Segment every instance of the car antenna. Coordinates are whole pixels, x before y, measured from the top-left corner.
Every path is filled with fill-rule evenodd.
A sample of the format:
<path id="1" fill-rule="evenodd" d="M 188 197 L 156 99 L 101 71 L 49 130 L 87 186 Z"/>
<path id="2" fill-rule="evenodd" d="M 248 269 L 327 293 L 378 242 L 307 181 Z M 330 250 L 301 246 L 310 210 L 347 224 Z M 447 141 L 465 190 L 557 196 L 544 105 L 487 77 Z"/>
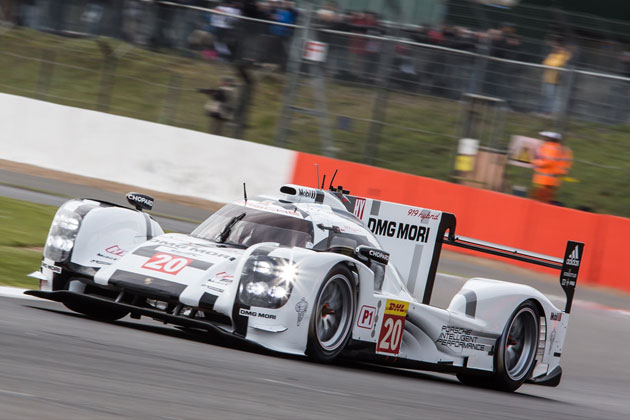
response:
<path id="1" fill-rule="evenodd" d="M 335 171 L 333 175 L 329 185 L 329 189 L 331 190 L 333 189 L 333 185 L 334 179 L 335 178 L 338 171 L 338 169 L 335 169 Z"/>
<path id="2" fill-rule="evenodd" d="M 316 187 L 319 186 L 319 167 L 317 163 L 314 164 L 316 168 L 317 180 Z"/>
<path id="3" fill-rule="evenodd" d="M 245 205 L 247 202 L 247 195 L 246 188 L 246 184 L 244 181 L 243 185 L 243 189 L 244 197 Z"/>
<path id="4" fill-rule="evenodd" d="M 325 173 L 323 176 L 322 183 L 320 189 L 322 189 L 323 191 L 325 182 L 326 177 Z"/>

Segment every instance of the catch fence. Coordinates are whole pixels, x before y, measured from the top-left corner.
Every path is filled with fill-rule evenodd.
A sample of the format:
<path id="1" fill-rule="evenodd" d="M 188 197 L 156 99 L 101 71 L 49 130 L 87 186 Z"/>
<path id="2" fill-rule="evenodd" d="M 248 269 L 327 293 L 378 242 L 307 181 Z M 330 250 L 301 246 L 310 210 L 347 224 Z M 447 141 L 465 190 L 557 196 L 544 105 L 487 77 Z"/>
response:
<path id="1" fill-rule="evenodd" d="M 225 16 L 231 24 L 222 31 L 212 30 L 212 17 L 222 13 L 202 7 L 187 7 L 166 1 L 153 4 L 145 21 L 127 10 L 120 18 L 119 32 L 106 25 L 97 29 L 78 25 L 84 13 L 76 2 L 67 10 L 79 19 L 65 27 L 65 39 L 22 28 L 7 30 L 0 37 L 0 89 L 6 92 L 198 130 L 207 131 L 210 122 L 203 109 L 208 98 L 197 89 L 217 86 L 222 75 L 233 75 L 250 97 L 238 103 L 237 118 L 223 134 L 452 181 L 459 139 L 475 132 L 482 148 L 505 154 L 512 134 L 536 137 L 539 131 L 553 129 L 563 132 L 577 159 L 571 176 L 581 182 L 564 184 L 560 200 L 573 205 L 627 216 L 628 136 L 630 79 L 615 72 L 603 72 L 576 59 L 560 70 L 541 65 L 546 52 L 542 40 L 538 50 L 523 47 L 519 54 L 506 50 L 498 54 L 490 37 L 461 26 L 454 42 L 437 42 L 425 28 L 389 25 L 359 29 L 355 26 L 334 29 L 303 8 L 297 26 L 238 16 Z M 531 171 L 509 167 L 500 188 L 511 193 L 514 186 L 528 185 Z M 326 52 L 321 61 L 304 58 L 305 45 L 309 40 L 325 44 Z M 494 98 L 501 111 L 497 119 L 487 104 L 473 106 L 463 99 L 472 95 Z M 545 97 L 544 72 L 559 72 L 553 96 Z M 116 14 L 108 11 L 107 22 L 118 22 Z M 477 125 L 471 128 L 464 123 L 472 115 Z M 165 20 L 165 10 L 177 10 Z M 90 36 L 99 32 L 114 37 Z"/>

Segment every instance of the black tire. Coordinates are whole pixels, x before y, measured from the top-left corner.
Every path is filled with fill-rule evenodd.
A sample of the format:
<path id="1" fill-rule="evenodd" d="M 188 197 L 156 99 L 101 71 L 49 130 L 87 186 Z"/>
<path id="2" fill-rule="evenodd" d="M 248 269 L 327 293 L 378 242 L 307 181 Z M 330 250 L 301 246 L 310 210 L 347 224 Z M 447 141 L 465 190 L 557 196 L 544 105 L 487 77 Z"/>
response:
<path id="1" fill-rule="evenodd" d="M 488 376 L 476 375 L 465 373 L 457 373 L 457 377 L 460 382 L 465 385 L 470 386 L 484 388 L 489 388 L 493 386 L 494 380 L 493 376 Z"/>
<path id="2" fill-rule="evenodd" d="M 516 309 L 508 321 L 500 339 L 495 355 L 495 365 L 494 388 L 504 391 L 512 392 L 519 388 L 529 377 L 535 365 L 537 349 L 538 349 L 540 315 L 537 307 L 530 301 L 526 301 Z"/>
<path id="3" fill-rule="evenodd" d="M 342 265 L 336 265 L 327 275 L 321 285 L 314 304 L 309 324 L 308 341 L 306 352 L 311 359 L 321 362 L 329 362 L 333 360 L 343 351 L 351 336 L 356 308 L 356 287 L 353 274 L 348 268 Z"/>
<path id="4" fill-rule="evenodd" d="M 88 302 L 74 301 L 72 302 L 64 302 L 63 304 L 69 309 L 87 316 L 94 319 L 102 321 L 114 321 L 123 318 L 130 312 L 126 309 L 112 308 L 109 306 L 101 305 L 96 302 Z"/>
<path id="5" fill-rule="evenodd" d="M 523 303 L 514 311 L 506 325 L 495 350 L 495 371 L 492 376 L 476 375 L 463 372 L 457 374 L 458 380 L 463 384 L 472 386 L 490 388 L 508 392 L 512 392 L 519 388 L 531 374 L 535 364 L 539 335 L 539 313 L 537 308 L 532 302 L 528 301 Z"/>

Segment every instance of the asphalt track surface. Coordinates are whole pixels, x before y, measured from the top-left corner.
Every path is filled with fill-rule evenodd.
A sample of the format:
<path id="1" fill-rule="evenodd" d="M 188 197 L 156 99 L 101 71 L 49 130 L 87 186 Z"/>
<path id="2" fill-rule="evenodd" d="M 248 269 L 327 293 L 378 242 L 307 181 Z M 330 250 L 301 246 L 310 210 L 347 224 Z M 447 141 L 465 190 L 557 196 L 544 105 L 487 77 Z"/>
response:
<path id="1" fill-rule="evenodd" d="M 630 419 L 630 366 L 627 355 L 630 342 L 630 297 L 625 294 L 578 286 L 562 363 L 565 377 L 558 388 L 524 385 L 517 393 L 509 394 L 464 386 L 448 375 L 380 367 L 344 361 L 336 365 L 323 365 L 248 348 L 238 348 L 235 343 L 218 336 L 195 336 L 145 318 L 139 321 L 127 318 L 113 323 L 97 322 L 71 312 L 60 304 L 34 299 L 0 298 L 0 419 L 144 418 L 149 419 L 323 419 L 384 419 L 525 419 Z M 480 275 L 531 284 L 560 302 L 562 292 L 554 278 L 507 265 L 447 253 L 440 266 L 434 303 L 442 307 L 463 283 L 462 277 Z M 54 200 L 53 195 L 0 187 L 0 194 L 33 201 Z M 58 185 L 40 180 L 48 191 L 57 192 Z M 107 192 L 90 190 L 92 198 L 100 198 Z M 169 214 L 178 215 L 176 206 L 172 206 Z"/>

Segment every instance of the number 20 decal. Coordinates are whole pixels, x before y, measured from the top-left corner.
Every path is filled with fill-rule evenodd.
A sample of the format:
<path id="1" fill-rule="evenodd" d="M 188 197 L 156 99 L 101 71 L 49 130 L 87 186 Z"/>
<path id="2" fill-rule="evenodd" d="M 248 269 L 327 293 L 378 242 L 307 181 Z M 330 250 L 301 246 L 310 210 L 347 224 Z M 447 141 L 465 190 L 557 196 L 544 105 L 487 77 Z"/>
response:
<path id="1" fill-rule="evenodd" d="M 172 275 L 178 274 L 181 270 L 192 262 L 192 259 L 176 256 L 164 253 L 156 253 L 141 267 L 143 268 L 153 270 Z"/>
<path id="2" fill-rule="evenodd" d="M 384 333 L 382 338 L 379 342 L 379 350 L 383 352 L 392 352 L 397 354 L 401 343 L 402 333 L 403 326 L 404 320 L 400 319 L 395 319 L 390 317 L 384 320 L 386 321 L 383 323 L 382 330 Z"/>
<path id="3" fill-rule="evenodd" d="M 391 355 L 398 355 L 401 346 L 407 310 L 409 304 L 407 302 L 388 300 L 385 308 L 385 312 L 377 343 L 376 352 L 380 354 Z"/>

